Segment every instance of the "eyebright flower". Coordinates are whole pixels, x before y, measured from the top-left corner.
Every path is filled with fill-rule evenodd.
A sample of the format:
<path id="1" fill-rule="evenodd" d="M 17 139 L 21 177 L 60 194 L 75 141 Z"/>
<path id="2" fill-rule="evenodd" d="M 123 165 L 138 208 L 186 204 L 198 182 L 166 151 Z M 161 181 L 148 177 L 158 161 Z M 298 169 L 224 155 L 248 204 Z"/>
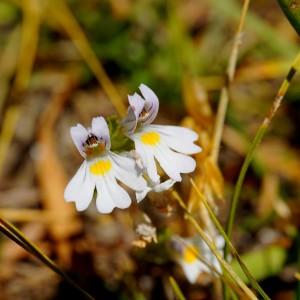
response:
<path id="1" fill-rule="evenodd" d="M 151 124 L 157 116 L 159 105 L 159 100 L 153 91 L 142 83 L 139 88 L 143 97 L 136 93 L 133 95 L 128 96 L 130 106 L 129 106 L 126 118 L 124 119 L 122 123 L 128 137 L 134 141 L 136 151 L 140 156 L 148 176 L 151 181 L 150 186 L 155 187 L 160 181 L 160 177 L 157 171 L 156 161 L 158 161 L 159 165 L 170 178 L 170 180 L 164 183 L 166 189 L 170 187 L 175 181 L 181 181 L 181 173 L 188 173 L 193 172 L 196 166 L 195 160 L 188 155 L 197 153 L 201 151 L 200 147 L 193 143 L 198 139 L 198 135 L 193 131 L 183 127 L 175 126 L 155 125 Z"/>
<path id="2" fill-rule="evenodd" d="M 179 250 L 180 254 L 178 261 L 182 268 L 186 277 L 190 283 L 194 284 L 201 273 L 207 273 L 214 274 L 213 270 L 211 270 L 208 266 L 198 259 L 197 254 L 198 252 L 204 260 L 217 271 L 221 273 L 222 269 L 218 260 L 204 241 L 198 237 L 190 239 L 184 239 L 179 237 L 175 237 L 174 242 L 176 243 L 175 247 Z M 219 235 L 215 237 L 214 242 L 216 247 L 221 253 L 224 245 L 224 240 L 222 236 Z"/>
<path id="3" fill-rule="evenodd" d="M 70 133 L 76 147 L 85 160 L 75 175 L 65 189 L 64 198 L 69 202 L 75 202 L 77 211 L 82 211 L 86 209 L 92 200 L 95 188 L 97 191 L 96 206 L 99 212 L 104 213 L 110 213 L 115 207 L 123 209 L 129 207 L 131 203 L 131 199 L 126 190 L 119 185 L 118 180 L 130 188 L 137 192 L 141 192 L 146 189 L 146 182 L 140 174 L 133 158 L 128 157 L 116 154 L 110 151 L 111 145 L 109 131 L 106 121 L 103 117 L 97 117 L 92 119 L 92 127 L 87 129 L 80 124 L 71 128 Z"/>

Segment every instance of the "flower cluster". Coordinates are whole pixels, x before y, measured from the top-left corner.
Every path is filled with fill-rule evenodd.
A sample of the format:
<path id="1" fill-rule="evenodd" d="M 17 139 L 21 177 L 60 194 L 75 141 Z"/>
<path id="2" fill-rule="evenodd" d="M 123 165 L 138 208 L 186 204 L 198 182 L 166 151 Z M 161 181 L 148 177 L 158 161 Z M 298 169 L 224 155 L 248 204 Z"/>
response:
<path id="1" fill-rule="evenodd" d="M 134 190 L 138 202 L 142 200 L 150 190 L 158 192 L 168 189 L 176 182 L 181 181 L 181 173 L 188 173 L 193 172 L 196 166 L 195 160 L 188 155 L 200 152 L 201 148 L 193 143 L 199 138 L 196 133 L 189 129 L 177 126 L 156 125 L 152 124 L 158 112 L 159 106 L 159 100 L 153 91 L 142 83 L 139 88 L 142 96 L 136 93 L 129 96 L 129 105 L 127 116 L 119 123 L 126 138 L 134 142 L 135 150 L 130 152 L 123 150 L 116 152 L 111 150 L 111 133 L 104 117 L 97 117 L 92 120 L 91 128 L 85 128 L 80 123 L 70 129 L 71 136 L 76 147 L 85 160 L 75 175 L 66 187 L 64 196 L 66 201 L 74 202 L 78 211 L 85 210 L 92 201 L 95 189 L 97 190 L 96 207 L 100 213 L 110 213 L 115 207 L 124 209 L 130 206 L 132 200 L 124 186 Z M 163 182 L 161 182 L 158 170 L 158 164 L 169 178 Z"/>

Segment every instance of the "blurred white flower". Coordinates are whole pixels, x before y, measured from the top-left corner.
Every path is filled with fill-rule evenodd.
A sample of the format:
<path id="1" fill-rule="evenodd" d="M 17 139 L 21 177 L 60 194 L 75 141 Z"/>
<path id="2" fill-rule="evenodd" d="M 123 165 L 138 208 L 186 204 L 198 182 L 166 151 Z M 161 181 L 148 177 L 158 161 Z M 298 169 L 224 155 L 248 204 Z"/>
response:
<path id="1" fill-rule="evenodd" d="M 188 155 L 197 153 L 201 151 L 200 147 L 193 143 L 198 139 L 198 135 L 192 130 L 182 127 L 176 126 L 154 125 L 151 124 L 157 115 L 159 107 L 159 100 L 153 91 L 142 83 L 139 88 L 144 98 L 136 93 L 128 97 L 130 106 L 129 106 L 127 115 L 122 124 L 128 137 L 134 141 L 136 152 L 139 154 L 148 176 L 150 180 L 150 189 L 159 191 L 170 188 L 176 181 L 181 181 L 181 173 L 188 173 L 193 172 L 196 166 L 195 160 Z M 170 178 L 170 179 L 160 185 L 160 177 L 157 171 L 156 160 L 164 171 Z"/>
<path id="2" fill-rule="evenodd" d="M 193 284 L 197 281 L 198 276 L 202 273 L 207 273 L 214 274 L 214 271 L 207 266 L 212 266 L 215 270 L 221 273 L 222 269 L 218 260 L 207 245 L 202 239 L 197 236 L 196 238 L 188 239 L 184 239 L 179 237 L 175 237 L 174 241 L 176 245 L 176 249 L 178 250 L 180 254 L 178 258 L 178 262 L 181 266 L 188 281 Z M 218 250 L 222 255 L 222 250 L 224 246 L 224 240 L 222 236 L 219 235 L 214 238 L 213 242 Z M 208 265 L 203 263 L 197 256 L 197 252 L 201 256 Z"/>
<path id="3" fill-rule="evenodd" d="M 123 209 L 129 207 L 131 203 L 131 199 L 127 191 L 118 184 L 117 180 L 123 183 L 128 187 L 141 194 L 146 188 L 146 182 L 141 175 L 137 167 L 134 159 L 129 157 L 116 154 L 110 151 L 111 146 L 108 125 L 103 117 L 97 117 L 92 120 L 92 127 L 87 129 L 80 124 L 71 128 L 71 136 L 75 145 L 80 153 L 85 159 L 78 171 L 66 187 L 64 195 L 65 200 L 69 202 L 75 202 L 76 208 L 79 211 L 85 210 L 89 205 L 92 200 L 95 189 L 97 190 L 96 206 L 99 212 L 104 213 L 110 213 L 115 207 Z"/>

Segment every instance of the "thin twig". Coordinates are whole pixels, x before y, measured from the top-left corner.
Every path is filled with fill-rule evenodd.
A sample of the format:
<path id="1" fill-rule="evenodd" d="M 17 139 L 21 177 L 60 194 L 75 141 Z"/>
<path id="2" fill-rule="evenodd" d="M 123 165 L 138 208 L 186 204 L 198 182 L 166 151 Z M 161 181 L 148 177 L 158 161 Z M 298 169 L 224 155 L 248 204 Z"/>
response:
<path id="1" fill-rule="evenodd" d="M 239 22 L 238 28 L 235 36 L 230 55 L 228 65 L 226 72 L 226 77 L 225 84 L 221 91 L 215 126 L 214 133 L 212 141 L 211 156 L 214 162 L 217 162 L 218 158 L 221 140 L 224 124 L 227 108 L 229 100 L 229 89 L 234 77 L 235 71 L 238 55 L 238 51 L 241 44 L 242 38 L 242 31 L 244 26 L 245 20 L 246 15 L 249 7 L 250 0 L 245 0 L 243 6 L 242 11 Z"/>

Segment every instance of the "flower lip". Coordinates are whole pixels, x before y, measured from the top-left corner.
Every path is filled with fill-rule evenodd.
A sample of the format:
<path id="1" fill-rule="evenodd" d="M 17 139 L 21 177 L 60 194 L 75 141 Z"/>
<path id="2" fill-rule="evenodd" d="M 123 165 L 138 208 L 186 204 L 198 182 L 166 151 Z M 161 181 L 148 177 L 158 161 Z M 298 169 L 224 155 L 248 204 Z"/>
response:
<path id="1" fill-rule="evenodd" d="M 101 138 L 96 137 L 95 135 L 91 133 L 83 144 L 83 149 L 84 153 L 88 156 L 99 155 L 103 153 L 106 149 L 106 145 L 105 141 Z"/>
<path id="2" fill-rule="evenodd" d="M 70 129 L 71 136 L 76 147 L 82 156 L 85 158 L 88 156 L 101 155 L 105 150 L 109 150 L 111 146 L 109 133 L 109 129 L 105 120 L 103 117 L 96 117 L 92 119 L 92 124 L 91 128 L 86 128 L 80 124 L 78 124 Z"/>
<path id="3" fill-rule="evenodd" d="M 94 135 L 93 134 L 89 134 L 88 138 L 87 139 L 84 144 L 84 146 L 89 146 L 91 147 L 97 145 L 99 142 L 98 138 Z"/>
<path id="4" fill-rule="evenodd" d="M 146 121 L 148 120 L 146 119 L 149 119 L 151 108 L 147 109 L 146 109 L 145 105 L 143 109 L 140 113 L 138 117 L 139 122 L 143 122 L 142 123 Z"/>
<path id="5" fill-rule="evenodd" d="M 142 119 L 147 117 L 149 113 L 150 112 L 146 111 L 145 106 L 139 115 L 139 119 L 140 117 Z"/>

